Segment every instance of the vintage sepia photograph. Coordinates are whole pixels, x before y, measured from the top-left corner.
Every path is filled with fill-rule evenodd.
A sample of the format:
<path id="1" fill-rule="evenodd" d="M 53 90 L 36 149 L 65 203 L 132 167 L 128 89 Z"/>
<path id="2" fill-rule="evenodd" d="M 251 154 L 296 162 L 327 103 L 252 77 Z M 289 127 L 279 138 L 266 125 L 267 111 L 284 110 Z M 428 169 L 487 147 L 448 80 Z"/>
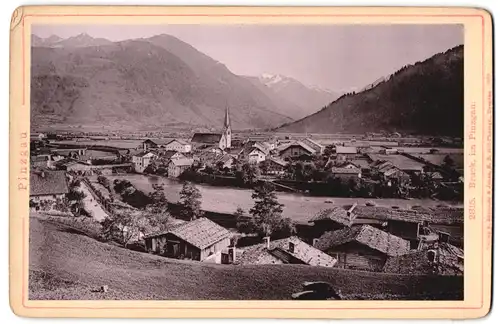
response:
<path id="1" fill-rule="evenodd" d="M 32 24 L 28 43 L 30 78 L 29 263 L 28 300 L 420 300 L 464 301 L 464 25 L 458 24 L 48 24 Z"/>

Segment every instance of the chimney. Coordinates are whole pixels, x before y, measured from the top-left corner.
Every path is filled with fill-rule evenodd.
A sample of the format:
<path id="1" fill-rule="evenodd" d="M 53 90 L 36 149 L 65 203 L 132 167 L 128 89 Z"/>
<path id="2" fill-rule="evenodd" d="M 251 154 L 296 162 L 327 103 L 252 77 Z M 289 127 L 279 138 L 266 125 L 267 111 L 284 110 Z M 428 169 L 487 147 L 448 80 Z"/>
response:
<path id="1" fill-rule="evenodd" d="M 269 237 L 264 237 L 264 239 L 266 242 L 266 248 L 269 249 L 270 249 L 270 237 L 268 236 Z"/>
<path id="2" fill-rule="evenodd" d="M 236 260 L 236 246 L 233 246 L 232 249 L 232 262 L 234 263 Z"/>
<path id="3" fill-rule="evenodd" d="M 289 247 L 288 249 L 290 253 L 294 253 L 294 249 L 295 245 L 293 242 L 289 242 Z"/>
<path id="4" fill-rule="evenodd" d="M 347 212 L 347 214 L 351 223 L 353 222 L 351 221 L 353 221 L 355 217 L 353 213 L 353 212 L 357 205 L 357 202 L 355 203 L 351 206 Z"/>
<path id="5" fill-rule="evenodd" d="M 40 176 L 43 178 L 45 178 L 45 172 L 43 170 L 40 172 Z"/>
<path id="6" fill-rule="evenodd" d="M 312 243 L 313 247 L 317 247 L 317 244 L 319 240 L 318 238 L 314 238 L 313 241 L 313 245 Z"/>
<path id="7" fill-rule="evenodd" d="M 437 240 L 441 243 L 447 243 L 449 242 L 450 234 L 445 232 L 438 232 L 439 239 Z"/>

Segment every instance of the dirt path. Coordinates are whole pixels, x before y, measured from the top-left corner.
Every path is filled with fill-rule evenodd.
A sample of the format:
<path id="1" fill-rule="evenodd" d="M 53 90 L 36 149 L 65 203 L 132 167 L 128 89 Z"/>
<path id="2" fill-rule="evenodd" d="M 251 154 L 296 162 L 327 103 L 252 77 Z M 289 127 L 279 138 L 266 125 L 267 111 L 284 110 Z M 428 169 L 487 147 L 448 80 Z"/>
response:
<path id="1" fill-rule="evenodd" d="M 108 215 L 106 211 L 103 208 L 98 202 L 92 194 L 91 191 L 86 184 L 82 181 L 79 187 L 81 191 L 85 193 L 86 197 L 83 200 L 84 205 L 86 210 L 91 213 L 92 216 L 95 220 L 100 221 L 104 220 Z"/>

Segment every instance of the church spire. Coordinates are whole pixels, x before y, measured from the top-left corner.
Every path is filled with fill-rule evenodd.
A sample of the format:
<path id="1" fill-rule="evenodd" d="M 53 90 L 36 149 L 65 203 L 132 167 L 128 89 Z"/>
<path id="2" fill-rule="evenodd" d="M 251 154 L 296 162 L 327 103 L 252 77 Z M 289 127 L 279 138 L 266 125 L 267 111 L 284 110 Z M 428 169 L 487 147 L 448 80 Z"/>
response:
<path id="1" fill-rule="evenodd" d="M 225 115 L 224 126 L 226 129 L 230 127 L 230 120 L 229 111 L 229 107 L 226 107 L 226 113 Z"/>

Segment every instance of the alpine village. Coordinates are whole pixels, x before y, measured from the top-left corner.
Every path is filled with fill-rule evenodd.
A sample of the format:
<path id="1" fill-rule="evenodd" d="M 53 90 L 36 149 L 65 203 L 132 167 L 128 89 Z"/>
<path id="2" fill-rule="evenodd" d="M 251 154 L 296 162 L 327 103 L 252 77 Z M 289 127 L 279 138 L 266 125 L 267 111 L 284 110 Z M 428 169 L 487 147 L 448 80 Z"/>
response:
<path id="1" fill-rule="evenodd" d="M 68 39 L 32 37 L 30 168 L 30 272 L 29 285 L 30 299 L 235 299 L 250 299 L 463 300 L 464 258 L 463 49 L 461 45 L 406 66 L 355 92 L 325 94 L 321 106 L 304 108 L 306 104 L 291 101 L 289 114 L 273 85 L 299 82 L 281 75 L 246 77 L 233 74 L 226 67 L 173 36 L 160 35 L 147 39 L 112 42 L 82 34 Z M 179 90 L 186 83 L 196 84 L 200 91 Z M 185 80 L 195 73 L 197 80 Z"/>

